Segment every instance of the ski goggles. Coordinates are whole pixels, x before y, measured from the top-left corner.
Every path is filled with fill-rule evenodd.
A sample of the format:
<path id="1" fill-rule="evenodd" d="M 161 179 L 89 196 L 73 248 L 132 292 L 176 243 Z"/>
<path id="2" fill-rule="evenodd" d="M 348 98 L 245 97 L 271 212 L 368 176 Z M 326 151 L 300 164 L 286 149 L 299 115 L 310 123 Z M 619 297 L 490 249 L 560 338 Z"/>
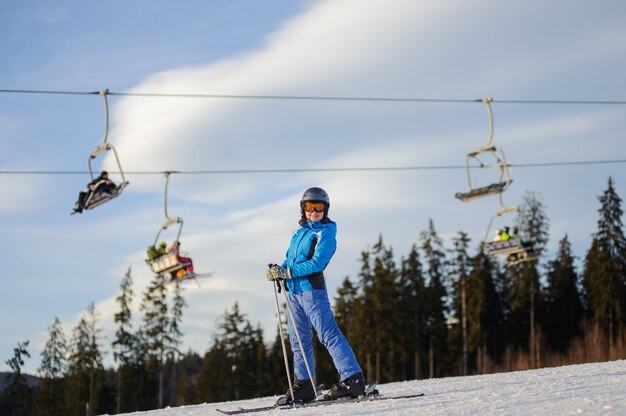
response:
<path id="1" fill-rule="evenodd" d="M 313 202 L 306 201 L 303 205 L 304 210 L 308 212 L 314 212 L 312 211 L 319 212 L 324 212 L 326 206 L 324 202 Z"/>

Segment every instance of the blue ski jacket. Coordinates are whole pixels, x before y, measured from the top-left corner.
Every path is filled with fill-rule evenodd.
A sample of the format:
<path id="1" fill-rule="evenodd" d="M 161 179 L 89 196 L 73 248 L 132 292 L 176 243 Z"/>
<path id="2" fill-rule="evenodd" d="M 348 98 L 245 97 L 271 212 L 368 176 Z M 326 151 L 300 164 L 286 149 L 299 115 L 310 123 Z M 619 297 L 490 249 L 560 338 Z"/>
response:
<path id="1" fill-rule="evenodd" d="M 291 293 L 299 293 L 316 289 L 325 289 L 323 271 L 330 261 L 336 250 L 336 224 L 326 218 L 317 222 L 308 221 L 293 235 L 290 245 L 286 253 L 286 258 L 281 267 L 288 268 L 292 278 L 286 280 L 287 290 Z"/>

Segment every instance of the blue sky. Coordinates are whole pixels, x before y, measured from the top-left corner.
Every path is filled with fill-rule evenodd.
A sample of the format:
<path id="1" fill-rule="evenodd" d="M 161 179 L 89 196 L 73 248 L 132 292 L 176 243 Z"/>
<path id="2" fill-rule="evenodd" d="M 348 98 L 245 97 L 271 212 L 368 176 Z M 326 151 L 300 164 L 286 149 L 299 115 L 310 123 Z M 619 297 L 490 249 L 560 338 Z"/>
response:
<path id="1" fill-rule="evenodd" d="M 626 60 L 626 7 L 622 2 L 534 1 L 521 3 L 393 0 L 285 1 L 235 1 L 133 2 L 112 1 L 103 3 L 26 1 L 0 4 L 0 89 L 205 94 L 392 97 L 480 99 L 492 95 L 495 124 L 494 144 L 503 148 L 511 164 L 625 159 L 626 105 L 505 104 L 497 100 L 624 100 Z M 400 103 L 331 101 L 162 98 L 109 95 L 110 117 L 109 143 L 115 145 L 130 185 L 119 199 L 79 216 L 68 216 L 77 194 L 88 180 L 87 175 L 0 175 L 0 251 L 5 264 L 0 302 L 0 371 L 19 341 L 30 340 L 31 357 L 25 369 L 32 372 L 39 366 L 41 350 L 55 316 L 65 325 L 67 337 L 90 303 L 94 302 L 102 320 L 108 352 L 114 329 L 115 298 L 125 271 L 131 266 L 137 294 L 142 293 L 152 275 L 143 261 L 145 247 L 152 242 L 163 221 L 163 177 L 132 172 L 420 166 L 460 166 L 467 152 L 485 143 L 488 116 L 482 103 Z M 263 326 L 269 339 L 274 336 L 273 297 L 263 275 L 266 263 L 281 261 L 297 222 L 299 196 L 309 186 L 323 186 L 332 196 L 331 216 L 338 224 L 338 250 L 326 273 L 331 296 L 344 277 L 357 275 L 359 253 L 382 236 L 399 257 L 407 253 L 431 218 L 448 245 L 459 229 L 469 233 L 475 248 L 498 205 L 494 197 L 464 204 L 453 197 L 468 186 L 462 169 L 432 170 L 210 174 L 177 174 L 170 177 L 169 214 L 184 218 L 181 241 L 200 271 L 214 271 L 214 277 L 186 287 L 185 346 L 202 354 L 209 345 L 216 318 L 237 301 L 250 320 Z M 87 157 L 102 139 L 104 124 L 102 100 L 98 95 L 52 95 L 0 93 L 0 170 L 87 171 Z M 546 206 L 551 225 L 550 251 L 567 232 L 578 257 L 584 256 L 597 222 L 598 199 L 612 175 L 619 195 L 626 197 L 625 163 L 511 169 L 514 182 L 504 196 L 505 204 L 519 204 L 527 191 L 537 192 Z M 109 157 L 95 160 L 96 168 L 117 169 Z"/>

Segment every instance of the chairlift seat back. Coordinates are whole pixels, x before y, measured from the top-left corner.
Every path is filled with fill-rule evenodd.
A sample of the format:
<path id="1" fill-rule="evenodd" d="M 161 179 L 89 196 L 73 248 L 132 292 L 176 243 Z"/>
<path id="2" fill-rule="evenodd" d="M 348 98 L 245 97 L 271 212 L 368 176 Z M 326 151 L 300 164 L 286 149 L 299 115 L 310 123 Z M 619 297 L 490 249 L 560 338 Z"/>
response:
<path id="1" fill-rule="evenodd" d="M 462 201 L 469 201 L 501 193 L 505 191 L 508 186 L 513 180 L 506 182 L 495 183 L 487 186 L 473 189 L 470 191 L 465 193 L 457 192 L 454 196 Z"/>
<path id="2" fill-rule="evenodd" d="M 128 185 L 128 182 L 124 182 L 118 185 L 109 192 L 96 192 L 98 186 L 102 184 L 105 181 L 100 181 L 95 185 L 94 190 L 88 196 L 84 204 L 86 209 L 92 209 L 119 196 L 126 185 Z"/>
<path id="3" fill-rule="evenodd" d="M 170 273 L 178 270 L 188 266 L 192 263 L 188 262 L 185 263 L 181 262 L 180 261 L 175 253 L 169 253 L 156 258 L 152 260 L 145 260 L 151 268 L 154 273 L 161 274 Z"/>
<path id="4" fill-rule="evenodd" d="M 503 241 L 489 242 L 484 244 L 486 252 L 490 255 L 501 255 L 521 253 L 527 251 L 521 246 L 519 238 Z"/>

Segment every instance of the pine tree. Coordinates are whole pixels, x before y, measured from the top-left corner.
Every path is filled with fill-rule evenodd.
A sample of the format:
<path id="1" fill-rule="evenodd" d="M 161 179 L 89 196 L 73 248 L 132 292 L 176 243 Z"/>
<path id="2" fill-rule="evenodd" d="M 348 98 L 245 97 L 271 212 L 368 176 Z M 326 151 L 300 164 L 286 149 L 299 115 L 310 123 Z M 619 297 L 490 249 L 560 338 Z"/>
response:
<path id="1" fill-rule="evenodd" d="M 373 261 L 373 277 L 371 290 L 369 294 L 369 299 L 371 303 L 371 308 L 368 312 L 371 317 L 371 329 L 373 337 L 373 343 L 368 346 L 375 355 L 375 378 L 381 382 L 394 380 L 394 371 L 400 347 L 396 342 L 396 336 L 399 331 L 397 327 L 400 323 L 399 308 L 396 303 L 399 298 L 397 283 L 399 273 L 394 262 L 392 249 L 385 247 L 381 236 L 372 249 Z"/>
<path id="2" fill-rule="evenodd" d="M 63 377 L 67 370 L 67 362 L 65 358 L 67 351 L 67 344 L 64 332 L 60 322 L 58 318 L 55 318 L 53 325 L 48 328 L 49 338 L 44 347 L 44 349 L 41 354 L 42 358 L 42 362 L 38 371 L 41 377 L 53 379 L 58 379 Z"/>
<path id="3" fill-rule="evenodd" d="M 337 295 L 334 299 L 334 305 L 333 309 L 337 325 L 353 348 L 356 340 L 355 330 L 354 328 L 357 323 L 358 295 L 358 289 L 352 282 L 347 275 L 337 291 Z M 318 347 L 319 342 L 314 338 L 315 342 L 316 360 L 316 378 L 318 384 L 330 385 L 336 383 L 337 373 L 331 358 L 324 346 Z"/>
<path id="4" fill-rule="evenodd" d="M 350 341 L 353 337 L 354 327 L 356 319 L 356 313 L 358 292 L 358 288 L 350 281 L 349 277 L 346 277 L 337 291 L 337 295 L 334 299 L 334 310 L 335 318 L 343 334 Z"/>
<path id="5" fill-rule="evenodd" d="M 229 383 L 232 387 L 233 399 L 241 399 L 241 389 L 239 384 L 240 380 L 236 373 L 241 372 L 241 364 L 243 352 L 242 349 L 242 326 L 246 324 L 243 314 L 241 314 L 237 301 L 233 307 L 232 312 L 226 312 L 223 317 L 222 321 L 219 325 L 221 343 L 227 358 L 231 366 L 230 378 Z"/>
<path id="6" fill-rule="evenodd" d="M 177 281 L 174 286 L 174 293 L 171 310 L 171 315 L 169 321 L 168 330 L 171 340 L 169 345 L 169 349 L 177 354 L 181 354 L 178 348 L 182 343 L 183 332 L 180 327 L 181 323 L 182 323 L 183 311 L 187 304 L 183 296 L 184 287 Z"/>
<path id="7" fill-rule="evenodd" d="M 358 359 L 363 360 L 362 367 L 365 366 L 365 375 L 368 381 L 374 381 L 375 377 L 375 372 L 372 363 L 372 351 L 371 346 L 374 341 L 375 332 L 372 330 L 373 324 L 373 311 L 374 281 L 369 250 L 361 251 L 361 269 L 359 275 L 359 287 L 360 295 L 358 300 L 354 306 L 356 319 L 354 323 L 351 327 L 352 335 L 355 341 L 351 345 Z"/>
<path id="8" fill-rule="evenodd" d="M 31 357 L 27 349 L 29 341 L 18 343 L 18 345 L 14 350 L 14 356 L 4 362 L 11 368 L 12 372 L 9 383 L 0 396 L 0 414 L 8 416 L 19 416 L 31 414 L 32 408 L 32 398 L 33 394 L 31 389 L 27 384 L 25 379 L 22 375 L 22 368 L 25 363 L 23 357 Z"/>
<path id="9" fill-rule="evenodd" d="M 426 334 L 429 352 L 429 378 L 436 377 L 442 370 L 442 361 L 446 355 L 445 342 L 447 338 L 447 330 L 445 314 L 446 310 L 447 291 L 444 280 L 446 260 L 442 241 L 435 230 L 433 222 L 430 218 L 428 229 L 420 233 L 421 247 L 424 256 L 428 281 L 426 293 L 427 293 Z"/>
<path id="10" fill-rule="evenodd" d="M 248 373 L 251 370 L 249 365 L 250 353 L 253 345 L 252 328 L 240 311 L 237 301 L 233 307 L 233 311 L 225 314 L 223 320 L 219 326 L 221 333 L 220 335 L 226 355 L 231 365 L 231 377 L 230 384 L 233 389 L 234 399 L 238 399 L 248 397 L 247 393 L 249 389 L 250 377 Z"/>
<path id="11" fill-rule="evenodd" d="M 538 258 L 544 252 L 549 236 L 549 220 L 546 213 L 546 208 L 538 195 L 529 191 L 524 196 L 521 206 L 521 210 L 518 216 L 517 221 L 519 232 L 522 238 L 533 243 L 533 251 Z"/>
<path id="12" fill-rule="evenodd" d="M 334 299 L 334 315 L 338 326 L 352 347 L 355 348 L 355 342 L 357 341 L 355 328 L 358 324 L 358 304 L 359 302 L 358 289 L 352 282 L 349 277 L 346 277 L 337 291 L 337 295 Z M 326 349 L 322 347 L 315 350 L 321 353 L 316 355 L 316 377 L 318 383 L 327 385 L 336 383 L 336 370 L 328 354 L 324 352 Z"/>
<path id="13" fill-rule="evenodd" d="M 116 413 L 120 413 L 123 411 L 135 410 L 130 407 L 128 393 L 123 396 L 122 393 L 132 391 L 131 389 L 124 389 L 125 385 L 132 386 L 132 375 L 131 358 L 133 354 L 134 341 L 132 331 L 132 318 L 131 307 L 133 299 L 132 278 L 130 266 L 120 286 L 121 292 L 116 299 L 119 305 L 120 309 L 114 316 L 114 320 L 118 325 L 114 340 L 112 344 L 114 351 L 113 355 L 115 360 L 119 363 L 117 374 L 117 386 Z"/>
<path id="14" fill-rule="evenodd" d="M 427 296 L 425 288 L 426 287 L 421 263 L 417 247 L 414 243 L 407 258 L 402 260 L 399 282 L 399 305 L 402 315 L 399 337 L 403 345 L 401 349 L 403 356 L 403 367 L 400 373 L 401 379 L 420 379 L 423 375 L 422 362 L 427 353 L 426 334 L 426 302 Z"/>
<path id="15" fill-rule="evenodd" d="M 38 370 L 40 377 L 40 382 L 36 397 L 34 414 L 38 416 L 61 415 L 66 412 L 64 400 L 64 378 L 66 374 L 68 365 L 66 360 L 67 348 L 67 342 L 59 319 L 55 318 L 53 325 L 48 328 L 49 337 L 41 354 L 42 358 L 42 363 Z"/>
<path id="16" fill-rule="evenodd" d="M 147 360 L 148 371 L 158 375 L 158 396 L 156 401 L 158 408 L 162 408 L 164 403 L 164 362 L 168 347 L 171 343 L 170 335 L 168 332 L 170 321 L 168 314 L 167 295 L 167 291 L 161 278 L 157 275 L 153 279 L 143 296 L 140 309 L 144 313 L 143 320 L 143 332 L 146 340 Z"/>
<path id="17" fill-rule="evenodd" d="M 474 365 L 478 373 L 486 373 L 488 356 L 497 361 L 501 354 L 505 340 L 502 327 L 504 314 L 500 295 L 497 288 L 498 272 L 497 263 L 489 256 L 479 249 L 477 255 L 473 259 L 472 267 L 467 280 L 467 285 L 470 289 L 467 293 L 467 310 L 468 352 L 475 356 Z"/>
<path id="18" fill-rule="evenodd" d="M 253 346 L 256 348 L 254 360 L 255 371 L 254 378 L 256 385 L 256 390 L 253 392 L 252 397 L 261 397 L 270 394 L 267 390 L 268 379 L 267 356 L 268 352 L 264 340 L 264 333 L 259 323 L 254 333 L 254 342 Z"/>
<path id="19" fill-rule="evenodd" d="M 173 403 L 173 407 L 178 407 L 183 406 L 194 403 L 195 397 L 194 385 L 190 376 L 187 372 L 177 372 L 179 375 L 175 381 L 175 385 Z"/>
<path id="20" fill-rule="evenodd" d="M 526 263 L 522 263 L 513 267 L 508 267 L 503 271 L 504 291 L 506 305 L 507 341 L 512 350 L 528 352 L 530 336 L 529 329 L 531 325 L 530 279 L 527 274 L 523 273 L 524 267 Z"/>
<path id="21" fill-rule="evenodd" d="M 534 368 L 540 365 L 538 358 L 539 341 L 537 335 L 537 316 L 541 314 L 543 303 L 540 281 L 540 275 L 537 265 L 537 261 L 528 261 L 509 268 L 511 282 L 514 289 L 512 293 L 514 297 L 511 307 L 511 316 L 517 335 L 518 346 L 523 348 L 524 340 L 527 340 L 526 344 L 530 354 L 530 367 Z M 545 211 L 545 207 L 540 198 L 534 192 L 527 192 L 523 200 L 522 209 L 518 217 L 518 224 L 521 237 L 527 241 L 532 242 L 533 246 L 531 255 L 536 259 L 540 258 L 545 248 L 549 234 L 549 220 Z M 520 330 L 525 327 L 529 329 L 527 337 Z"/>
<path id="22" fill-rule="evenodd" d="M 460 231 L 457 236 L 453 240 L 454 247 L 453 254 L 453 259 L 450 264 L 450 274 L 455 280 L 453 287 L 453 301 L 455 314 L 459 323 L 457 326 L 459 332 L 456 338 L 460 339 L 461 343 L 461 348 L 462 372 L 463 375 L 468 375 L 467 336 L 467 282 L 471 268 L 471 259 L 468 253 L 469 242 L 470 240 L 466 232 Z"/>
<path id="23" fill-rule="evenodd" d="M 245 342 L 243 350 L 242 371 L 239 376 L 243 378 L 242 389 L 242 394 L 247 398 L 259 397 L 263 387 L 263 376 L 261 371 L 265 363 L 265 357 L 267 352 L 264 344 L 263 333 L 262 329 L 258 325 L 255 329 L 248 320 L 244 329 L 244 338 Z"/>
<path id="24" fill-rule="evenodd" d="M 199 376 L 197 395 L 200 400 L 211 402 L 229 400 L 236 400 L 254 397 L 258 390 L 257 375 L 259 351 L 260 346 L 263 342 L 262 334 L 255 330 L 240 311 L 238 303 L 236 301 L 231 312 L 226 311 L 218 324 L 218 332 L 214 337 L 212 346 L 205 356 L 202 369 Z"/>
<path id="25" fill-rule="evenodd" d="M 369 381 L 378 380 L 393 380 L 395 372 L 395 367 L 401 356 L 400 349 L 401 343 L 396 342 L 397 325 L 400 325 L 399 309 L 396 304 L 399 298 L 397 282 L 399 274 L 394 262 L 392 249 L 385 247 L 381 235 L 371 250 L 361 252 L 362 267 L 359 276 L 359 288 L 354 287 L 348 278 L 344 282 L 340 296 L 337 300 L 338 324 L 345 326 L 350 338 L 351 346 L 360 362 L 366 377 Z"/>
<path id="26" fill-rule="evenodd" d="M 108 411 L 106 407 L 110 403 L 99 404 L 98 399 L 100 389 L 104 387 L 104 372 L 100 342 L 102 329 L 98 325 L 98 318 L 94 303 L 92 303 L 73 331 L 69 346 L 69 360 L 67 387 L 65 391 L 66 401 L 69 407 L 68 414 L 83 415 L 86 409 L 87 416 Z"/>
<path id="27" fill-rule="evenodd" d="M 287 373 L 285 367 L 282 345 L 278 325 L 281 325 L 284 336 L 285 347 L 287 355 L 287 362 L 289 363 L 293 362 L 293 357 L 291 351 L 287 329 L 286 318 L 286 314 L 281 314 L 282 320 L 279 324 L 277 321 L 277 326 L 276 337 L 267 357 L 268 375 L 269 379 L 266 392 L 275 395 L 282 394 L 286 391 L 288 384 L 286 377 L 287 377 Z M 281 305 L 282 310 L 285 310 L 286 305 Z"/>
<path id="28" fill-rule="evenodd" d="M 196 389 L 197 402 L 219 402 L 233 399 L 234 395 L 232 375 L 233 369 L 232 365 L 222 339 L 215 337 L 209 351 L 205 354 Z"/>
<path id="29" fill-rule="evenodd" d="M 130 408 L 133 410 L 150 410 L 156 408 L 156 403 L 155 399 L 158 395 L 158 375 L 153 371 L 154 363 L 151 361 L 153 356 L 149 348 L 150 343 L 142 327 L 133 334 L 130 360 L 131 372 L 130 382 L 133 387 L 130 392 Z"/>
<path id="30" fill-rule="evenodd" d="M 621 199 L 615 191 L 611 176 L 608 181 L 608 187 L 599 200 L 601 205 L 597 231 L 593 238 L 591 247 L 586 256 L 583 275 L 583 284 L 590 316 L 608 335 L 612 346 L 621 334 L 626 323 L 626 240 L 623 232 Z"/>
<path id="31" fill-rule="evenodd" d="M 195 391 L 197 382 L 198 374 L 202 365 L 202 358 L 196 353 L 190 350 L 184 354 L 176 364 L 178 371 L 176 372 L 178 375 L 175 386 L 174 406 L 181 406 L 196 403 L 196 395 Z"/>
<path id="32" fill-rule="evenodd" d="M 176 281 L 174 285 L 174 293 L 172 302 L 171 313 L 169 319 L 169 324 L 167 330 L 169 334 L 168 341 L 169 339 L 168 345 L 166 345 L 167 355 L 171 363 L 170 367 L 172 371 L 169 377 L 170 381 L 169 392 L 172 397 L 175 389 L 175 384 L 177 377 L 176 370 L 177 366 L 175 364 L 181 353 L 178 348 L 182 343 L 183 334 L 180 328 L 183 315 L 183 310 L 187 305 L 182 294 L 184 289 L 180 282 Z M 170 404 L 173 404 L 170 399 Z"/>
<path id="33" fill-rule="evenodd" d="M 584 311 L 579 290 L 579 278 L 574 265 L 574 258 L 567 235 L 559 243 L 559 251 L 556 259 L 548 263 L 547 284 L 545 291 L 546 314 L 544 320 L 544 324 L 548 345 L 564 353 L 573 338 L 578 335 Z"/>

